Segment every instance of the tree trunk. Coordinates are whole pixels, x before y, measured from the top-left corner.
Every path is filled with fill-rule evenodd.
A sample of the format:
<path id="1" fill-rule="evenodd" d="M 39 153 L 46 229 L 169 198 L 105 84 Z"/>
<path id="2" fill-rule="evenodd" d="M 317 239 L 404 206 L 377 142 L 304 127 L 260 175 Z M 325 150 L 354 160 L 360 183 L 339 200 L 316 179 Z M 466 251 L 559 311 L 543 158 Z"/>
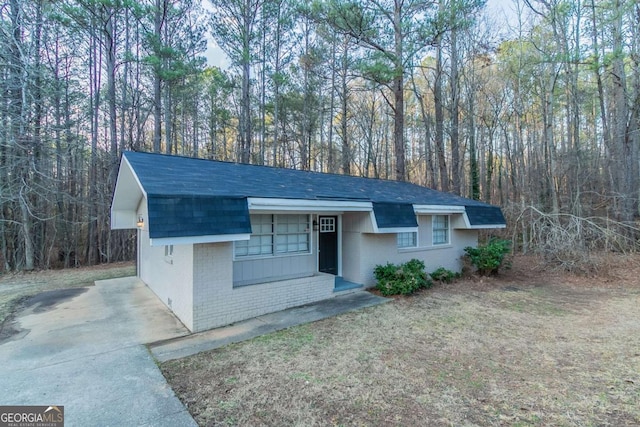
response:
<path id="1" fill-rule="evenodd" d="M 342 149 L 342 170 L 343 174 L 348 175 L 351 173 L 350 167 L 351 161 L 350 148 L 348 132 L 348 101 L 349 91 L 347 83 L 348 65 L 348 53 L 347 46 L 348 40 L 345 39 L 342 58 L 341 81 L 342 94 L 341 101 L 341 127 Z"/>
<path id="2" fill-rule="evenodd" d="M 396 181 L 405 181 L 407 177 L 406 174 L 406 164 L 404 134 L 404 75 L 403 34 L 404 29 L 402 23 L 402 2 L 395 2 L 394 11 L 394 48 L 395 58 L 394 71 L 395 75 L 393 83 L 394 101 L 394 151 L 396 163 L 395 174 Z"/>
<path id="3" fill-rule="evenodd" d="M 250 163 L 252 136 L 251 116 L 250 84 L 251 78 L 250 73 L 251 69 L 250 64 L 250 48 L 249 41 L 251 30 L 251 15 L 249 12 L 251 9 L 251 0 L 246 0 L 245 4 L 246 12 L 243 18 L 244 33 L 246 36 L 243 41 L 242 85 L 241 122 L 240 124 L 241 128 L 240 136 L 241 142 L 240 163 Z"/>
<path id="4" fill-rule="evenodd" d="M 445 156 L 444 137 L 444 118 L 443 93 L 442 82 L 443 74 L 442 41 L 438 37 L 436 48 L 436 72 L 434 84 L 435 130 L 435 142 L 440 178 L 440 191 L 449 192 L 449 179 Z"/>
<path id="5" fill-rule="evenodd" d="M 461 196 L 461 175 L 460 160 L 459 137 L 459 114 L 460 106 L 458 67 L 458 50 L 457 31 L 452 23 L 451 38 L 451 50 L 450 61 L 451 65 L 450 69 L 451 113 L 451 154 L 452 192 Z"/>
<path id="6" fill-rule="evenodd" d="M 628 97 L 625 67 L 623 53 L 623 34 L 622 5 L 620 0 L 615 0 L 616 17 L 613 27 L 613 52 L 615 52 L 612 62 L 611 70 L 613 106 L 612 110 L 613 122 L 613 139 L 615 158 L 613 163 L 617 184 L 617 189 L 621 198 L 618 215 L 620 220 L 629 222 L 633 220 L 633 192 L 631 188 L 632 178 L 632 153 L 628 131 L 629 110 L 627 101 Z"/>
<path id="7" fill-rule="evenodd" d="M 159 62 L 159 58 L 156 58 L 157 64 L 154 70 L 153 80 L 154 118 L 153 148 L 153 152 L 159 153 L 161 149 L 162 119 L 162 81 L 161 66 Z M 154 17 L 154 43 L 156 43 L 156 51 L 159 51 L 162 43 L 163 11 L 163 0 L 155 0 Z"/>

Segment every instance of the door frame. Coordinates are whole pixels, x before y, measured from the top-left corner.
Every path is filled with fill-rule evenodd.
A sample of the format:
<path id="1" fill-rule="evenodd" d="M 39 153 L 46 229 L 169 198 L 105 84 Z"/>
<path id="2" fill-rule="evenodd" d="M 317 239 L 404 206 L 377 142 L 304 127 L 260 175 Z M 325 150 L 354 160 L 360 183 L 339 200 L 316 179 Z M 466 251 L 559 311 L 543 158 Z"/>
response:
<path id="1" fill-rule="evenodd" d="M 320 239 L 319 235 L 320 231 L 319 229 L 320 217 L 336 217 L 337 221 L 336 227 L 337 237 L 337 276 L 342 276 L 342 215 L 338 213 L 332 213 L 319 213 L 315 215 L 315 221 L 317 221 L 318 226 L 318 230 L 313 234 L 316 234 L 317 247 L 316 256 L 316 269 L 319 273 L 319 266 Z"/>

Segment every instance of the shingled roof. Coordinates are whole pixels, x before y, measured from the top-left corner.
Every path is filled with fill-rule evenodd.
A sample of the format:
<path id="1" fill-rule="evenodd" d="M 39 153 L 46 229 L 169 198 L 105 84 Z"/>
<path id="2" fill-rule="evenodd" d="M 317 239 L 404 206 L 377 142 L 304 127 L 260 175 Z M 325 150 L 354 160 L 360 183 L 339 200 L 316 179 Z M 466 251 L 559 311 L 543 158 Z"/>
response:
<path id="1" fill-rule="evenodd" d="M 479 228 L 504 226 L 505 220 L 499 207 L 405 182 L 251 165 L 141 152 L 125 152 L 123 156 L 132 168 L 148 199 L 150 229 L 151 237 L 170 237 L 177 232 L 171 230 L 176 220 L 190 224 L 191 229 L 178 232 L 182 236 L 206 233 L 223 234 L 247 233 L 248 215 L 246 198 L 299 199 L 297 200 L 371 202 L 375 212 L 392 212 L 385 218 L 377 218 L 378 222 L 399 223 L 404 226 L 415 226 L 415 218 L 411 221 L 393 216 L 393 212 L 407 212 L 407 205 L 427 205 L 464 207 L 471 226 Z"/>

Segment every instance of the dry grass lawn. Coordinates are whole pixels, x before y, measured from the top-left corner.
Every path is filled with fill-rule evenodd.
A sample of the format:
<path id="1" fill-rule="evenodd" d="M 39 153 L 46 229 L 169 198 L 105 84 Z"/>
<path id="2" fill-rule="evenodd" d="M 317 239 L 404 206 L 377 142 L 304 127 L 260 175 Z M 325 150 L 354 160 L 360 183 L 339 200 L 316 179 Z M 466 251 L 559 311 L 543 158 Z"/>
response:
<path id="1" fill-rule="evenodd" d="M 520 426 L 640 426 L 640 257 L 617 258 L 606 274 L 593 277 L 554 274 L 536 266 L 532 258 L 516 258 L 514 269 L 499 278 L 463 280 L 451 285 L 440 285 L 408 298 L 399 298 L 390 303 L 257 338 L 253 340 L 163 364 L 161 368 L 173 388 L 200 425 L 319 425 L 478 426 L 497 425 Z"/>

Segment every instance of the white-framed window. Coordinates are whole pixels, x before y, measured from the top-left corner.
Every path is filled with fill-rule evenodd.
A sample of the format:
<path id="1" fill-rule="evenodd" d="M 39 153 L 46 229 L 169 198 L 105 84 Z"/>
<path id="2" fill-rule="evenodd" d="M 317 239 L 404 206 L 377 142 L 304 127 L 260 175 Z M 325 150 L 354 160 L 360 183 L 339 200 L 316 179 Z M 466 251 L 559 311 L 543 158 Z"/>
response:
<path id="1" fill-rule="evenodd" d="M 266 255 L 273 254 L 273 238 L 274 234 L 273 221 L 273 215 L 251 215 L 250 218 L 252 230 L 252 233 L 248 241 L 236 241 L 234 245 L 235 257 L 251 256 Z"/>
<path id="2" fill-rule="evenodd" d="M 308 253 L 310 246 L 310 238 L 309 215 L 276 215 L 275 251 L 277 254 L 294 253 Z"/>
<path id="3" fill-rule="evenodd" d="M 252 228 L 252 233 L 248 241 L 235 241 L 234 246 L 234 253 L 237 258 L 246 257 L 306 253 L 310 253 L 310 238 L 309 215 L 300 214 L 292 215 L 283 215 L 258 214 L 250 216 Z"/>
<path id="4" fill-rule="evenodd" d="M 320 220 L 320 230 L 318 230 L 322 233 L 331 232 L 335 232 L 336 230 L 335 219 L 337 218 L 331 217 L 321 217 Z"/>
<path id="5" fill-rule="evenodd" d="M 164 259 L 166 263 L 173 264 L 173 258 L 174 246 L 172 245 L 165 245 L 164 248 Z"/>
<path id="6" fill-rule="evenodd" d="M 450 243 L 449 215 L 434 215 L 432 218 L 433 245 L 441 245 Z"/>
<path id="7" fill-rule="evenodd" d="M 171 257 L 173 256 L 174 246 L 172 245 L 165 245 L 164 247 L 164 251 L 165 257 Z"/>
<path id="8" fill-rule="evenodd" d="M 397 234 L 397 248 L 411 248 L 417 246 L 417 232 L 401 232 Z"/>

